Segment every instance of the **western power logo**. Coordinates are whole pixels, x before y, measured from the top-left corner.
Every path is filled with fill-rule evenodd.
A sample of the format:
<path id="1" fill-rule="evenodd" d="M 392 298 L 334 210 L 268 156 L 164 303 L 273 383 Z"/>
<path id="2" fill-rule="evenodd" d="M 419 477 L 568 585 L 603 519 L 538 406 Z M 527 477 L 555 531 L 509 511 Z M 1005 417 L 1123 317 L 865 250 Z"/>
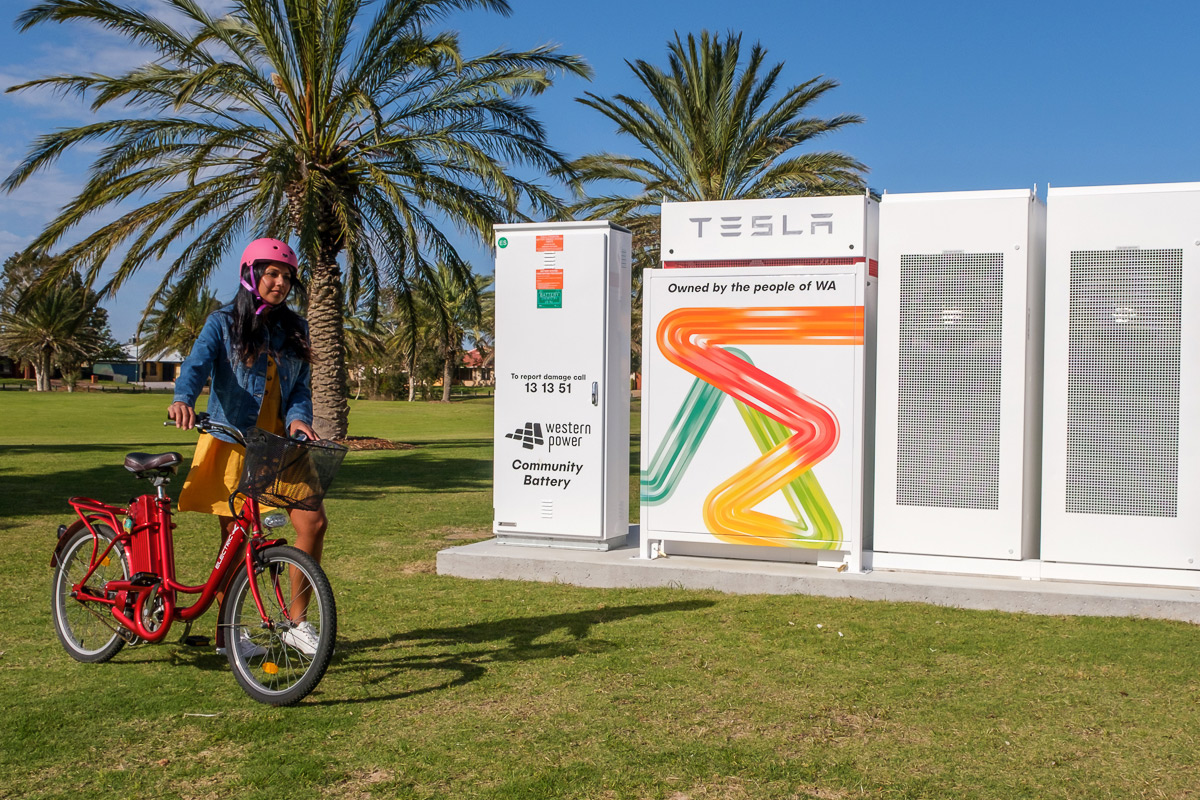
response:
<path id="1" fill-rule="evenodd" d="M 524 449 L 532 449 L 536 445 L 544 445 L 544 440 L 541 423 L 526 422 L 523 427 L 517 428 L 514 432 L 506 434 L 505 438 L 513 439 L 521 442 Z"/>
<path id="2" fill-rule="evenodd" d="M 548 422 L 544 423 L 528 422 L 511 433 L 505 434 L 505 438 L 519 441 L 525 449 L 533 449 L 535 445 L 540 446 L 545 445 L 548 451 L 553 451 L 557 448 L 577 448 L 585 446 L 585 440 L 591 433 L 591 425 L 586 423 L 569 422 Z"/>

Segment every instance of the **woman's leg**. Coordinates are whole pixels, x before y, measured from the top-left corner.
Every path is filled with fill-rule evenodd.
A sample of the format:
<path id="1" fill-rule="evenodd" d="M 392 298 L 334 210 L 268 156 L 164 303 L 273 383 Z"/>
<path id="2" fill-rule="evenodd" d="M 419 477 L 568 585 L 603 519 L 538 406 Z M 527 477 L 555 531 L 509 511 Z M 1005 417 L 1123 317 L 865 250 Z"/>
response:
<path id="1" fill-rule="evenodd" d="M 324 537 L 328 526 L 328 522 L 323 504 L 314 511 L 294 509 L 290 512 L 291 521 L 296 533 L 295 546 L 310 555 L 320 564 L 323 549 Z M 297 569 L 290 570 L 294 594 L 290 607 L 290 613 L 294 621 L 301 621 L 305 619 L 311 588 Z"/>
<path id="2" fill-rule="evenodd" d="M 297 509 L 291 510 L 290 515 L 291 522 L 296 532 L 295 546 L 310 555 L 320 564 L 324 539 L 328 524 L 323 502 L 316 511 L 309 511 Z"/>
<path id="3" fill-rule="evenodd" d="M 232 532 L 233 526 L 236 520 L 234 517 L 222 516 L 218 516 L 218 520 L 221 534 L 220 546 L 223 546 L 226 540 Z"/>

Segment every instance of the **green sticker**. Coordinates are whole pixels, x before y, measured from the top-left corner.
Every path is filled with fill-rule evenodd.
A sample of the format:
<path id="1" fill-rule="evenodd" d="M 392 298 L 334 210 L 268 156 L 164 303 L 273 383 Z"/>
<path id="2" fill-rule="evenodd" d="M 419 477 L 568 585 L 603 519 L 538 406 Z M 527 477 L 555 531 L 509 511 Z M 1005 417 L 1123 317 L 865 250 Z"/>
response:
<path id="1" fill-rule="evenodd" d="M 562 308 L 562 289 L 537 289 L 537 306 L 539 309 L 544 308 Z"/>
<path id="2" fill-rule="evenodd" d="M 502 237 L 498 240 L 498 244 L 501 249 L 505 249 L 508 245 L 508 241 L 506 237 Z"/>

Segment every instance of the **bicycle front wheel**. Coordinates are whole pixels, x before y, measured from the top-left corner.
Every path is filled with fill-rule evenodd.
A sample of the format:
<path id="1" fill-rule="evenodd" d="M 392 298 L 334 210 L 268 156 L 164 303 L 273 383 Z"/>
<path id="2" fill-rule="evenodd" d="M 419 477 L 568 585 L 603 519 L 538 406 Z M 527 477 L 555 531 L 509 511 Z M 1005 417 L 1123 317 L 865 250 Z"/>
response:
<path id="1" fill-rule="evenodd" d="M 222 611 L 227 659 L 240 686 L 256 701 L 276 706 L 293 705 L 309 694 L 321 680 L 332 657 L 336 635 L 336 610 L 332 590 L 323 571 L 311 556 L 291 546 L 273 546 L 261 551 L 252 575 L 241 569 L 232 580 L 226 594 Z M 260 614 L 251 586 L 252 580 L 265 613 Z"/>
<path id="2" fill-rule="evenodd" d="M 72 535 L 62 551 L 52 579 L 52 614 L 57 635 L 67 653 L 78 662 L 101 663 L 109 660 L 121 650 L 126 641 L 118 634 L 118 625 L 107 604 L 96 602 L 83 602 L 71 596 L 73 586 L 87 574 L 94 558 L 101 558 L 116 534 L 105 524 L 93 522 L 97 535 L 94 542 L 91 532 L 84 528 Z M 90 593 L 101 596 L 107 581 L 128 579 L 131 573 L 126 555 L 121 545 L 113 547 L 93 571 L 87 583 Z"/>

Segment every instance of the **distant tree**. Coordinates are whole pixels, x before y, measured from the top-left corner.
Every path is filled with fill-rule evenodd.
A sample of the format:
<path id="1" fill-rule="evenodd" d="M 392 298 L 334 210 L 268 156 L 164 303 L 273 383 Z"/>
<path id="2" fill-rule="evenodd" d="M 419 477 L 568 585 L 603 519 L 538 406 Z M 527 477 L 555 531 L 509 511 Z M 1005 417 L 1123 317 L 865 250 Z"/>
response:
<path id="1" fill-rule="evenodd" d="M 98 331 L 100 342 L 99 350 L 93 354 L 90 361 L 113 360 L 120 360 L 128 357 L 120 342 L 115 339 L 111 331 L 108 319 L 108 311 L 103 307 L 99 305 L 100 296 L 96 293 L 88 290 L 88 296 L 93 305 L 92 318 L 90 324 L 94 330 Z"/>
<path id="2" fill-rule="evenodd" d="M 221 303 L 206 286 L 175 311 L 170 310 L 166 301 L 161 295 L 156 295 L 156 301 L 147 310 L 139 327 L 137 339 L 141 354 L 146 358 L 152 358 L 172 351 L 185 357 L 189 354 L 209 315 L 220 307 Z"/>
<path id="3" fill-rule="evenodd" d="M 743 60 L 740 34 L 730 34 L 721 39 L 703 30 L 698 39 L 692 34 L 669 43 L 666 71 L 640 59 L 628 64 L 649 97 L 643 100 L 621 94 L 608 99 L 589 92 L 577 100 L 615 122 L 617 134 L 631 137 L 641 151 L 636 156 L 604 152 L 586 155 L 571 163 L 583 191 L 594 185 L 604 186 L 603 192 L 585 198 L 573 208 L 578 216 L 615 219 L 634 233 L 634 320 L 640 320 L 641 269 L 659 265 L 659 211 L 662 201 L 701 201 L 858 193 L 864 191 L 866 166 L 842 152 L 801 150 L 815 139 L 863 121 L 859 115 L 843 114 L 828 118 L 810 116 L 810 107 L 839 84 L 820 76 L 787 88 L 780 85 L 783 63 L 766 67 L 766 49 L 756 43 Z M 635 368 L 640 359 L 640 335 L 635 335 Z"/>
<path id="4" fill-rule="evenodd" d="M 19 252 L 5 260 L 0 285 L 0 352 L 19 362 L 26 361 L 33 365 L 38 390 L 47 390 L 53 369 L 58 368 L 69 391 L 73 389 L 85 364 L 98 359 L 125 359 L 125 353 L 110 332 L 107 311 L 98 304 L 98 295 L 85 287 L 78 273 L 70 272 L 62 280 L 44 281 L 45 275 L 62 268 L 63 258 Z M 37 340 L 43 346 L 35 348 L 30 345 Z M 47 343 L 51 348 L 47 366 Z"/>
<path id="5" fill-rule="evenodd" d="M 6 259 L 3 265 L 3 273 L 0 277 L 0 312 L 11 307 L 19 299 L 20 295 L 36 281 L 45 258 L 31 258 L 26 252 L 17 252 Z M 0 336 L 0 354 L 9 358 L 19 367 L 27 360 L 11 351 L 5 341 L 4 337 Z"/>
<path id="6" fill-rule="evenodd" d="M 462 280 L 459 274 L 447 264 L 439 264 L 435 273 L 421 286 L 420 291 L 426 324 L 436 335 L 437 353 L 441 368 L 442 402 L 449 402 L 454 375 L 463 351 L 463 342 L 467 339 L 468 331 L 479 331 L 483 316 L 483 297 L 487 295 L 493 280 L 490 276 L 473 275 L 469 280 Z"/>
<path id="7" fill-rule="evenodd" d="M 475 324 L 466 329 L 466 342 L 480 354 L 482 366 L 490 366 L 494 362 L 496 342 L 495 337 L 495 298 L 494 277 L 477 277 L 479 292 L 479 316 Z"/>
<path id="8" fill-rule="evenodd" d="M 370 391 L 383 350 L 382 337 L 387 335 L 378 321 L 372 322 L 370 314 L 348 312 L 344 316 L 347 369 L 350 379 L 356 382 L 355 400 L 362 395 L 364 388 Z"/>
<path id="9" fill-rule="evenodd" d="M 33 285 L 14 297 L 8 297 L 0 311 L 0 342 L 7 351 L 34 364 L 36 391 L 49 391 L 52 368 L 59 367 L 69 391 L 73 389 L 83 365 L 100 355 L 109 343 L 105 341 L 106 327 L 96 313 L 96 293 L 90 292 L 77 277 L 75 281 L 57 282 L 43 286 Z"/>
<path id="10" fill-rule="evenodd" d="M 52 257 L 32 255 L 25 251 L 12 254 L 3 264 L 3 274 L 0 278 L 0 303 L 6 302 L 18 296 L 35 283 L 49 265 L 56 261 Z"/>
<path id="11" fill-rule="evenodd" d="M 397 295 L 390 318 L 394 325 L 394 334 L 384 343 L 389 351 L 395 353 L 406 376 L 408 402 L 415 402 L 418 386 L 422 387 L 423 395 L 436 378 L 441 362 L 439 356 L 437 315 L 429 302 L 421 295 Z"/>

